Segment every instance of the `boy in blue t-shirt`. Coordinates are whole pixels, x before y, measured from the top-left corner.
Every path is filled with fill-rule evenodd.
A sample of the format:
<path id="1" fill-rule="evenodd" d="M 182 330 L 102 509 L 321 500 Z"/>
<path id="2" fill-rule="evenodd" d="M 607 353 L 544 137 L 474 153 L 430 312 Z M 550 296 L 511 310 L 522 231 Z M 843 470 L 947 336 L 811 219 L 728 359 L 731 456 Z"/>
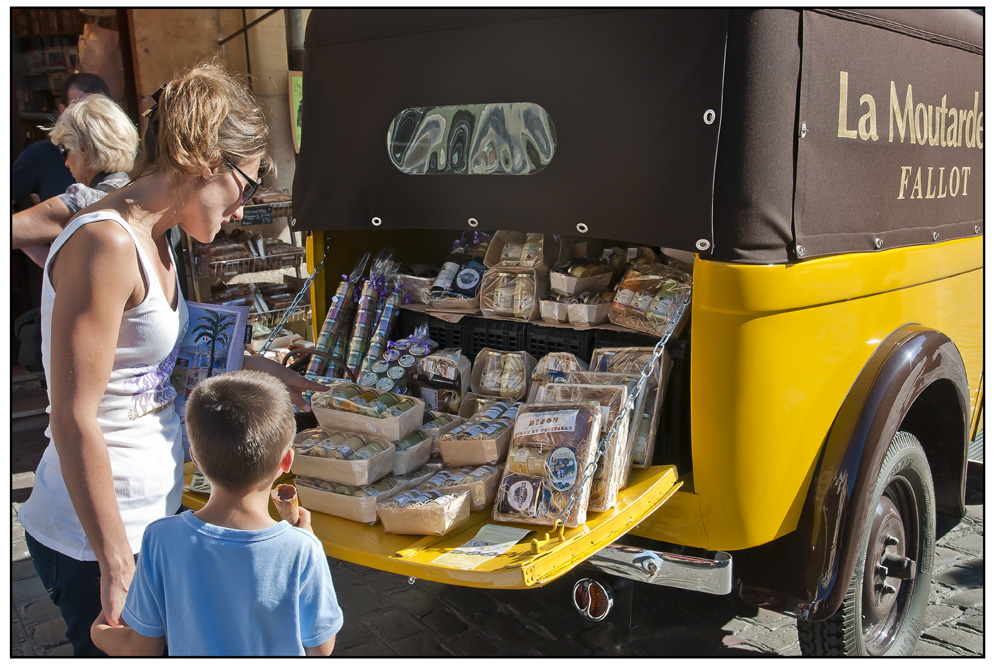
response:
<path id="1" fill-rule="evenodd" d="M 298 528 L 272 519 L 268 512 L 272 482 L 292 468 L 295 422 L 288 392 L 281 381 L 263 372 L 239 371 L 208 378 L 195 388 L 186 404 L 186 423 L 193 459 L 213 488 L 204 508 L 155 521 L 145 530 L 136 570 L 121 617 L 126 625 L 111 627 L 101 613 L 90 630 L 94 643 L 109 655 L 162 655 L 166 645 L 170 656 L 330 655 L 343 621 L 322 546 L 310 529 L 310 513 L 301 507 Z"/>

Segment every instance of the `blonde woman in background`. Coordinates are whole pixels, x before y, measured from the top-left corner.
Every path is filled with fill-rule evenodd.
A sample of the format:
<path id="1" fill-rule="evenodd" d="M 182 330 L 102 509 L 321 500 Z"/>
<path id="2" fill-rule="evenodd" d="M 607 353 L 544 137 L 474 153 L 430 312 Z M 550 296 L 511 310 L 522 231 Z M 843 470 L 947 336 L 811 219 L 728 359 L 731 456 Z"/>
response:
<path id="1" fill-rule="evenodd" d="M 94 202 L 110 191 L 122 187 L 129 182 L 128 172 L 133 168 L 139 143 L 138 132 L 124 111 L 112 100 L 101 94 L 91 94 L 67 106 L 49 133 L 51 143 L 56 145 L 77 183 L 69 187 L 66 192 L 13 216 L 14 229 L 23 224 L 38 226 L 33 232 L 45 240 L 54 228 L 47 228 L 48 224 L 60 222 L 56 235 L 67 219 L 81 209 Z M 48 253 L 47 244 L 36 244 L 22 248 L 34 262 L 43 267 Z"/>
<path id="2" fill-rule="evenodd" d="M 109 625 L 118 626 L 144 531 L 151 521 L 176 513 L 181 504 L 183 459 L 179 418 L 172 405 L 176 394 L 169 380 L 187 322 L 187 312 L 165 235 L 175 225 L 200 242 L 210 242 L 225 222 L 242 218 L 243 208 L 260 183 L 259 172 L 266 157 L 269 132 L 262 110 L 245 85 L 214 64 L 204 64 L 176 78 L 159 91 L 146 136 L 156 147 L 146 146 L 138 174 L 129 186 L 112 192 L 74 218 L 52 245 L 43 280 L 42 313 L 43 356 L 50 403 L 49 445 L 38 468 L 32 494 L 19 513 L 36 570 L 67 623 L 67 635 L 77 655 L 101 655 L 88 635 L 91 623 L 102 612 Z M 326 389 L 271 361 L 246 356 L 245 368 L 268 371 L 284 381 L 296 406 L 307 409 L 299 391 Z"/>

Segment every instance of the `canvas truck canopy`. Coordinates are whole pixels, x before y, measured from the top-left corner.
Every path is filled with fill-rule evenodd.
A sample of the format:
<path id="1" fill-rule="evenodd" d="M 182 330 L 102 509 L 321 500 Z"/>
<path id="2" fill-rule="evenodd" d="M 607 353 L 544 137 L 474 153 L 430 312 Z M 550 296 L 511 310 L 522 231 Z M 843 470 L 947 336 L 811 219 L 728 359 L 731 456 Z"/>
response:
<path id="1" fill-rule="evenodd" d="M 298 229 L 372 229 L 375 217 L 382 228 L 466 229 L 471 218 L 482 227 L 578 234 L 694 251 L 704 258 L 749 263 L 781 263 L 818 256 L 948 240 L 981 234 L 984 125 L 982 18 L 969 10 L 469 9 L 333 9 L 312 11 L 307 28 L 304 80 L 303 140 L 293 188 Z"/>
<path id="2" fill-rule="evenodd" d="M 467 229 L 470 217 L 483 229 L 535 230 L 578 235 L 578 224 L 586 224 L 589 235 L 693 250 L 699 240 L 711 241 L 712 187 L 721 111 L 726 12 L 714 10 L 649 11 L 476 9 L 333 9 L 312 11 L 306 31 L 302 145 L 293 186 L 298 229 L 371 229 L 371 218 L 379 217 L 383 229 L 416 228 Z M 409 150 L 396 146 L 401 135 L 414 137 Z M 391 150 L 398 149 L 396 164 L 388 148 L 388 132 L 393 130 Z"/>

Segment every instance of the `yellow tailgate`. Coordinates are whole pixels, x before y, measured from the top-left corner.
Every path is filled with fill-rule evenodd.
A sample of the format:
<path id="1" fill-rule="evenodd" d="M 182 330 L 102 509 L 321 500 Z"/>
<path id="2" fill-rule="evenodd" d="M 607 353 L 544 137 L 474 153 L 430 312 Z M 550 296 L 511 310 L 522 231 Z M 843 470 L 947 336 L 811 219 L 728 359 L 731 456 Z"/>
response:
<path id="1" fill-rule="evenodd" d="M 591 513 L 585 525 L 558 533 L 549 528 L 522 524 L 498 523 L 502 526 L 535 529 L 532 533 L 503 553 L 472 569 L 463 569 L 437 562 L 437 558 L 471 541 L 482 527 L 492 522 L 490 508 L 471 514 L 469 522 L 441 537 L 386 534 L 379 523 L 372 526 L 312 511 L 312 527 L 328 556 L 393 573 L 437 582 L 475 587 L 514 589 L 543 585 L 560 576 L 630 530 L 664 503 L 682 485 L 677 480 L 676 467 L 668 465 L 631 470 L 627 487 L 619 493 L 617 507 L 604 513 Z M 207 496 L 185 490 L 182 503 L 193 510 L 203 507 Z M 193 465 L 188 463 L 185 470 L 185 486 L 189 486 Z"/>

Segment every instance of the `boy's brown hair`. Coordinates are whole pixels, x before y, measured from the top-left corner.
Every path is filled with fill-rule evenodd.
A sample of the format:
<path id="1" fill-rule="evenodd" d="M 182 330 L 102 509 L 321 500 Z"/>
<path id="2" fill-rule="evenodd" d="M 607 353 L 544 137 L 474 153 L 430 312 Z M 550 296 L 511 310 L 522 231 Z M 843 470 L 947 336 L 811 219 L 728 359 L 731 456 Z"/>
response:
<path id="1" fill-rule="evenodd" d="M 263 372 L 242 370 L 212 377 L 198 384 L 189 397 L 186 406 L 185 418 L 188 436 L 199 468 L 210 482 L 229 490 L 246 489 L 266 479 L 277 467 L 297 430 L 288 388 L 278 379 Z"/>

